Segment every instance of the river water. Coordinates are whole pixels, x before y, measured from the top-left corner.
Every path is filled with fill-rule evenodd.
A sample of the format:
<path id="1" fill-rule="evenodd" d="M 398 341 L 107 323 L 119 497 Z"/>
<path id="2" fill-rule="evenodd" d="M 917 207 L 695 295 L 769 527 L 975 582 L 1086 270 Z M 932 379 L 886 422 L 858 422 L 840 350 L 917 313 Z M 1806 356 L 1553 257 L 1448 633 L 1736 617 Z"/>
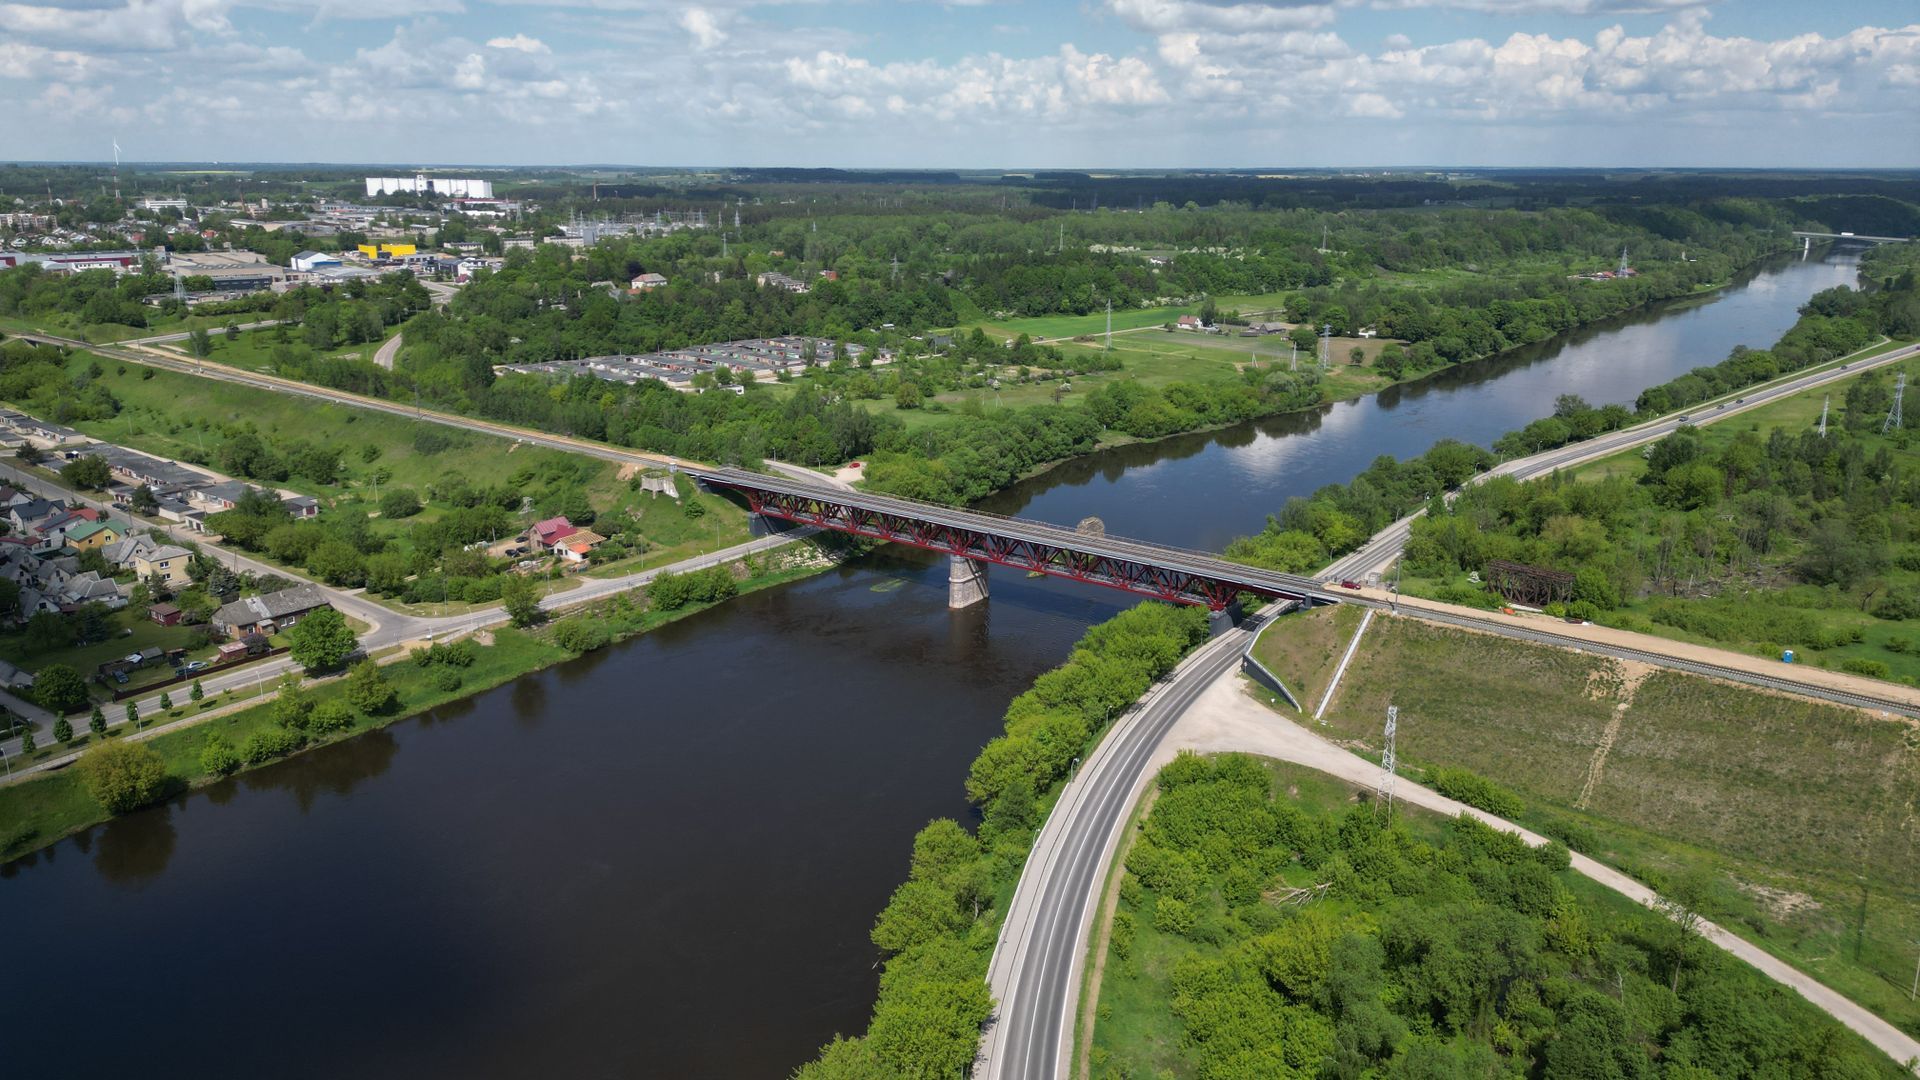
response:
<path id="1" fill-rule="evenodd" d="M 988 605 L 947 612 L 943 561 L 887 549 L 826 575 L 758 594 L 394 727 L 276 765 L 107 824 L 0 869 L 0 911 L 10 932 L 4 968 L 16 1019 L 0 1052 L 18 1075 L 741 1077 L 784 1075 L 835 1033 L 861 1030 L 877 985 L 877 956 L 865 932 L 905 871 L 912 833 L 932 816 L 965 816 L 964 771 L 1013 696 L 1060 659 L 1085 628 L 1129 601 L 1121 594 L 997 571 Z M 1292 497 L 1349 478 L 1379 454 L 1414 455 L 1444 436 L 1483 442 L 1546 413 L 1559 392 L 1607 403 L 1785 331 L 1807 295 L 1855 277 L 1850 257 L 1776 262 L 1717 296 L 1613 321 L 1507 357 L 1319 412 L 1105 453 L 1055 470 L 996 498 L 991 508 L 1071 524 L 1091 513 L 1119 534 L 1216 549 Z"/>

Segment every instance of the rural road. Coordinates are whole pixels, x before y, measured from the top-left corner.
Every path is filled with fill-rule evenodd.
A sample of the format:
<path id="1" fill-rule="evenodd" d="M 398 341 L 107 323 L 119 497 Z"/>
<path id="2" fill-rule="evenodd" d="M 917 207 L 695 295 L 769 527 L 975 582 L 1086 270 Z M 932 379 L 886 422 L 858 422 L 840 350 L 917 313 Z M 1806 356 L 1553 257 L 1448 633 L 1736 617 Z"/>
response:
<path id="1" fill-rule="evenodd" d="M 397 333 L 390 339 L 381 345 L 372 358 L 374 364 L 388 370 L 392 370 L 398 353 L 403 343 L 403 334 Z"/>

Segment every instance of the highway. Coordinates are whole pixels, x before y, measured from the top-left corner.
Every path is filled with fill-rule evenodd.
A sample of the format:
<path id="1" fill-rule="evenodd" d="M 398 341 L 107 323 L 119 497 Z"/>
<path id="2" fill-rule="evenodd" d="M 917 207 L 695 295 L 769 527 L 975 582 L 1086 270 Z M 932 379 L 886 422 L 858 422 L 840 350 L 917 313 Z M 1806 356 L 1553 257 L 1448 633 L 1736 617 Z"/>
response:
<path id="1" fill-rule="evenodd" d="M 987 1080 L 1047 1080 L 1068 1075 L 1078 995 L 1094 906 L 1130 810 L 1151 779 L 1146 770 L 1166 733 L 1207 686 L 1233 670 L 1251 638 L 1246 627 L 1227 632 L 1202 647 L 1134 709 L 1120 718 L 1067 786 L 1042 829 L 1011 901 L 989 970 L 989 985 L 998 1006 L 985 1032 L 974 1076 Z M 1602 646 L 1550 632 L 1452 614 L 1441 619 L 1489 632 L 1631 658 L 1649 663 L 1850 704 L 1915 715 L 1909 704 L 1721 666 L 1678 660 L 1652 651 Z M 1676 417 L 1652 421 L 1590 440 L 1502 464 L 1488 474 L 1528 479 L 1661 439 L 1681 425 Z M 1920 346 L 1908 346 L 1868 360 L 1792 377 L 1747 391 L 1721 409 L 1711 404 L 1688 411 L 1692 424 L 1710 424 L 1778 399 L 1914 356 Z M 1362 579 L 1391 565 L 1404 549 L 1415 514 L 1398 521 L 1320 573 L 1321 580 Z M 1387 606 L 1349 593 L 1341 600 Z"/>

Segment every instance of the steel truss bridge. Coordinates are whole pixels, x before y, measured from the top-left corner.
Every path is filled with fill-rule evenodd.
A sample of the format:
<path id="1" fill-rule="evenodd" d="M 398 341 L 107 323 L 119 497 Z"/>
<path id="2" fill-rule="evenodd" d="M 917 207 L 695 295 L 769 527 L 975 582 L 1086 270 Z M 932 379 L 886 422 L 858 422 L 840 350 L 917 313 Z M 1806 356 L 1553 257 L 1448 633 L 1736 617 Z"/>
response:
<path id="1" fill-rule="evenodd" d="M 1173 603 L 1204 606 L 1220 612 L 1242 593 L 1309 603 L 1332 603 L 1351 598 L 1326 590 L 1318 580 L 1236 564 L 1214 555 L 1110 536 L 1092 535 L 1050 524 L 853 490 L 824 481 L 815 482 L 736 469 L 682 466 L 684 470 L 711 486 L 739 491 L 756 514 L 844 533 L 913 546 L 980 563 L 990 563 L 1108 587 Z"/>

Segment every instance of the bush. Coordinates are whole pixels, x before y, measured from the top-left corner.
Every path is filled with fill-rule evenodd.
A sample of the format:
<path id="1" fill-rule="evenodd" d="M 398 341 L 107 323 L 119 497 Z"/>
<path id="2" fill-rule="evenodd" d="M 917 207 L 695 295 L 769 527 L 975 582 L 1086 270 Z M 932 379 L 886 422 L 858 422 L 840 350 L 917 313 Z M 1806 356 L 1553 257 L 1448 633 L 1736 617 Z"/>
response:
<path id="1" fill-rule="evenodd" d="M 215 732 L 209 736 L 202 748 L 200 759 L 202 769 L 209 774 L 217 776 L 225 776 L 237 771 L 243 763 L 242 756 L 222 734 Z"/>
<path id="2" fill-rule="evenodd" d="M 1427 782 L 1443 795 L 1500 817 L 1512 819 L 1524 811 L 1524 804 L 1518 795 L 1463 768 L 1447 766 L 1437 766 L 1427 770 Z"/>
<path id="3" fill-rule="evenodd" d="M 690 604 L 713 603 L 730 598 L 737 594 L 737 583 L 730 570 L 723 565 L 683 574 L 662 573 L 653 580 L 647 590 L 649 604 L 654 610 L 667 611 L 677 610 Z"/>
<path id="4" fill-rule="evenodd" d="M 250 735 L 239 749 L 239 754 L 247 763 L 256 765 L 293 752 L 305 744 L 305 737 L 296 731 L 269 728 L 259 730 Z"/>
<path id="5" fill-rule="evenodd" d="M 1861 658 L 1849 658 L 1840 663 L 1841 670 L 1851 673 L 1879 679 L 1888 679 L 1890 674 L 1889 666 L 1883 661 Z"/>
<path id="6" fill-rule="evenodd" d="M 459 669 L 454 667 L 440 667 L 431 678 L 433 686 L 439 691 L 449 693 L 457 691 L 463 683 L 463 677 Z"/>
<path id="7" fill-rule="evenodd" d="M 1163 896 L 1158 899 L 1155 906 L 1153 921 L 1155 928 L 1164 932 L 1184 935 L 1192 931 L 1196 922 L 1196 914 L 1192 906 L 1187 902 L 1176 898 Z"/>
<path id="8" fill-rule="evenodd" d="M 154 801 L 163 793 L 167 777 L 165 764 L 159 753 L 145 743 L 120 740 L 105 742 L 87 751 L 77 765 L 83 783 L 92 797 L 109 813 L 122 814 Z"/>
<path id="9" fill-rule="evenodd" d="M 35 676 L 33 694 L 40 704 L 57 714 L 75 711 L 86 705 L 89 699 L 84 680 L 74 668 L 68 665 L 56 663 L 45 666 Z"/>
<path id="10" fill-rule="evenodd" d="M 575 653 L 585 653 L 603 647 L 609 643 L 611 636 L 606 624 L 601 620 L 585 616 L 577 616 L 558 623 L 553 630 L 553 641 L 562 648 Z"/>

